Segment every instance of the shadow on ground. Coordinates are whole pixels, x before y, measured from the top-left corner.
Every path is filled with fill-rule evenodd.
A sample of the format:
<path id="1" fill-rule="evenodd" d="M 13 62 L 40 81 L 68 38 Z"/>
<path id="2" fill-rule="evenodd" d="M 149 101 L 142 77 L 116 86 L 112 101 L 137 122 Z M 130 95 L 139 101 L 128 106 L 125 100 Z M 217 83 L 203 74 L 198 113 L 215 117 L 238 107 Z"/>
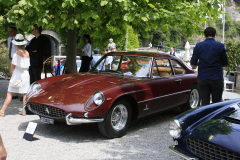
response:
<path id="1" fill-rule="evenodd" d="M 97 124 L 86 124 L 76 125 L 70 126 L 65 123 L 57 123 L 54 125 L 50 125 L 40 122 L 40 119 L 30 121 L 38 123 L 38 125 L 35 134 L 37 136 L 42 136 L 46 138 L 56 139 L 60 141 L 67 142 L 73 141 L 77 143 L 88 142 L 102 140 L 107 140 L 109 139 L 105 137 L 99 132 Z M 170 110 L 162 113 L 160 113 L 133 121 L 130 126 L 128 130 L 127 135 L 133 134 L 137 134 L 138 130 L 145 129 L 149 128 L 149 127 L 158 125 L 165 122 L 168 122 L 174 117 L 181 113 L 177 111 Z M 28 120 L 28 122 L 24 122 L 19 125 L 18 130 L 23 131 L 25 131 L 29 122 Z M 35 115 L 26 115 L 29 116 L 37 116 Z"/>

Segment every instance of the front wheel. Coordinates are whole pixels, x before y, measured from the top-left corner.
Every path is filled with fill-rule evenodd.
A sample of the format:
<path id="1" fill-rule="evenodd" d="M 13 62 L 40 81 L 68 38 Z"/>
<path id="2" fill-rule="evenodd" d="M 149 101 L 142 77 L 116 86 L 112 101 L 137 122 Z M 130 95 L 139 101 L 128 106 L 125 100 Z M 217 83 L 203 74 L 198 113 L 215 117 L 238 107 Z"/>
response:
<path id="1" fill-rule="evenodd" d="M 184 110 L 194 109 L 195 108 L 199 106 L 200 104 L 200 99 L 201 101 L 200 94 L 198 88 L 196 84 L 195 83 L 192 87 L 188 100 L 184 108 Z"/>
<path id="2" fill-rule="evenodd" d="M 98 124 L 99 131 L 105 136 L 109 138 L 117 138 L 121 137 L 126 134 L 126 132 L 130 124 L 132 115 L 132 110 L 130 105 L 128 101 L 121 99 L 114 103 L 108 114 L 106 118 L 103 122 L 99 123 Z"/>

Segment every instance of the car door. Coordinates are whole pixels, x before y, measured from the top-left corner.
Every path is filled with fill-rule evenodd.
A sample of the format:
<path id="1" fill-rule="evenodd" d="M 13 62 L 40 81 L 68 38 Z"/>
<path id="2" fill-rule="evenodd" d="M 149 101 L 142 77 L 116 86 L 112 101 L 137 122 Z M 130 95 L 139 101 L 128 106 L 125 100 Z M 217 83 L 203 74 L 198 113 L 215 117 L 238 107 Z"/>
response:
<path id="1" fill-rule="evenodd" d="M 154 111 L 157 112 L 161 111 L 177 106 L 181 100 L 179 96 L 178 95 L 183 90 L 179 87 L 181 83 L 180 77 L 174 75 L 170 61 L 168 58 L 160 58 L 155 60 L 155 65 L 153 65 L 152 74 L 152 78 L 155 80 L 150 84 L 151 86 L 154 97 Z"/>
<path id="2" fill-rule="evenodd" d="M 177 88 L 176 93 L 174 96 L 174 99 L 176 99 L 175 105 L 179 105 L 184 103 L 188 100 L 189 94 L 191 90 L 192 80 L 193 79 L 189 77 L 187 73 L 186 75 L 186 70 L 182 65 L 182 64 L 177 61 L 178 60 L 172 59 L 170 60 L 173 72 L 172 78 L 173 78 L 176 83 L 177 84 L 175 84 Z"/>

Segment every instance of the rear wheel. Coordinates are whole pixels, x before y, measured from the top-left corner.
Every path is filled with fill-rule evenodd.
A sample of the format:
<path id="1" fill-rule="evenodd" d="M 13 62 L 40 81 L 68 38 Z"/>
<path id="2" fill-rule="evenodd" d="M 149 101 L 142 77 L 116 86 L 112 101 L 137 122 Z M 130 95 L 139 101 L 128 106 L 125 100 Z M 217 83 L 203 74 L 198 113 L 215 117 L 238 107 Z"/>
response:
<path id="1" fill-rule="evenodd" d="M 132 110 L 130 105 L 128 101 L 121 99 L 114 103 L 108 114 L 106 118 L 103 122 L 99 123 L 98 124 L 99 131 L 105 136 L 109 138 L 117 138 L 121 137 L 126 134 L 126 132 L 130 124 L 132 115 Z"/>
<path id="2" fill-rule="evenodd" d="M 199 106 L 200 104 L 200 99 L 201 101 L 200 94 L 198 88 L 196 84 L 195 83 L 192 87 L 189 97 L 189 98 L 183 109 L 185 110 L 183 111 L 195 108 Z"/>

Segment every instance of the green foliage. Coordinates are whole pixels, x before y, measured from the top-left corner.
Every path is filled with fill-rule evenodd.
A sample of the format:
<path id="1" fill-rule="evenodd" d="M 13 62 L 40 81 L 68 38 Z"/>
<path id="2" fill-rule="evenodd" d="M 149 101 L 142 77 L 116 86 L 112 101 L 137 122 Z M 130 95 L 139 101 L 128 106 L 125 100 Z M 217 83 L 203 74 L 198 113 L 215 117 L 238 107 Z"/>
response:
<path id="1" fill-rule="evenodd" d="M 236 43 L 235 43 L 232 41 L 227 41 L 226 45 L 227 55 L 228 56 L 229 66 L 227 68 L 228 73 L 230 71 L 236 71 L 236 67 L 239 63 L 240 65 L 240 42 Z"/>
<path id="2" fill-rule="evenodd" d="M 199 26 L 199 22 L 204 23 L 204 16 L 207 12 L 212 19 L 216 19 L 218 15 L 218 7 L 217 3 L 222 3 L 223 0 L 212 0 L 208 1 L 200 0 L 200 4 L 195 1 L 178 0 L 180 1 L 167 0 L 136 1 L 118 0 L 109 1 L 89 0 L 45 0 L 41 1 L 37 0 L 15 0 L 11 1 L 7 0 L 2 0 L 0 7 L 0 21 L 1 27 L 7 23 L 12 23 L 16 24 L 17 28 L 20 28 L 24 30 L 29 30 L 34 23 L 41 25 L 45 28 L 53 27 L 55 29 L 61 28 L 72 29 L 76 27 L 82 30 L 87 30 L 89 34 L 93 34 L 92 30 L 100 29 L 97 32 L 101 32 L 103 36 L 108 24 L 116 28 L 115 32 L 124 31 L 126 24 L 142 32 L 145 37 L 148 36 L 148 31 L 152 28 L 160 28 L 164 31 L 168 29 L 171 26 L 181 28 L 188 36 L 193 34 L 195 30 L 198 34 L 202 30 Z M 70 14 L 70 9 L 73 9 L 73 13 Z M 51 14 L 55 18 L 50 18 Z M 210 5 L 214 4 L 212 8 Z"/>
<path id="3" fill-rule="evenodd" d="M 104 0 L 43 0 L 1 0 L 0 7 L 0 36 L 3 38 L 7 38 L 6 32 L 7 28 L 11 23 L 16 25 L 17 28 L 31 33 L 32 24 L 37 24 L 43 26 L 43 28 L 49 28 L 53 29 L 59 33 L 66 34 L 63 32 L 73 33 L 65 43 L 73 44 L 72 40 L 78 39 L 82 33 L 87 33 L 91 35 L 93 40 L 93 47 L 104 48 L 108 42 L 108 38 L 113 38 L 116 43 L 121 42 L 126 34 L 126 26 L 131 26 L 136 31 L 141 31 L 142 37 L 149 37 L 149 32 L 152 28 L 154 29 L 158 28 L 163 32 L 167 31 L 171 27 L 180 29 L 186 36 L 190 36 L 194 33 L 201 34 L 202 32 L 201 24 L 205 21 L 206 12 L 210 18 L 215 20 L 218 16 L 219 12 L 218 11 L 219 7 L 217 3 L 221 3 L 225 0 L 211 0 L 207 1 L 203 0 L 196 1 L 182 0 L 174 1 L 176 0 L 138 0 L 134 1 L 124 0 L 114 0 L 110 1 Z M 166 40 L 169 44 L 172 40 L 175 44 L 176 37 L 169 37 L 170 32 L 166 33 L 162 34 L 161 38 Z M 67 55 L 74 58 L 76 54 L 76 49 L 70 50 L 69 49 Z M 78 28 L 78 33 L 69 32 L 75 28 Z M 75 66 L 71 66 L 72 63 L 68 63 L 71 69 L 75 71 Z"/>
<path id="4" fill-rule="evenodd" d="M 5 43 L 3 43 L 7 40 L 0 40 L 0 63 L 1 61 L 0 66 L 0 75 L 2 75 L 6 77 L 10 77 L 10 74 L 8 66 L 8 59 L 9 59 L 8 55 L 9 51 Z"/>
<path id="5" fill-rule="evenodd" d="M 139 47 L 138 35 L 136 34 L 134 34 L 132 27 L 128 26 L 128 50 L 132 50 L 136 48 L 140 48 Z"/>
<path id="6" fill-rule="evenodd" d="M 150 42 L 154 45 L 159 45 L 157 44 L 161 41 L 165 41 L 165 46 L 174 47 L 179 45 L 179 39 L 186 38 L 187 36 L 182 33 L 182 30 L 176 27 L 172 27 L 170 26 L 167 28 L 169 29 L 164 31 L 160 29 L 162 28 L 152 29 L 149 33 L 149 38 L 145 39 L 141 33 L 140 33 L 139 37 L 140 41 L 140 46 L 145 47 L 147 47 Z"/>

